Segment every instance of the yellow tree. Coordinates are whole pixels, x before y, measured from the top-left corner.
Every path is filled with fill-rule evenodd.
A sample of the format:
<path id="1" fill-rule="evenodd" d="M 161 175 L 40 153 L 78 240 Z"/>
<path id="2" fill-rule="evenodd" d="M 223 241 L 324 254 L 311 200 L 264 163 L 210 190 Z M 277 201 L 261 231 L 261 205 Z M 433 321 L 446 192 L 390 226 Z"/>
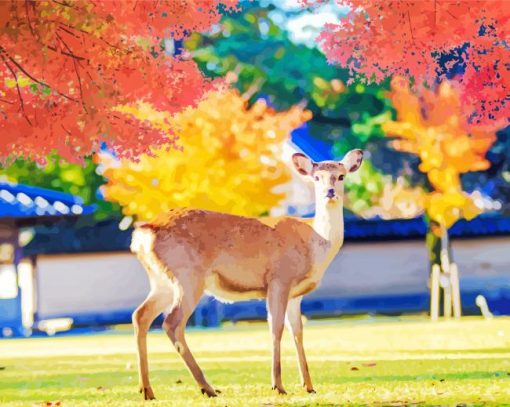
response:
<path id="1" fill-rule="evenodd" d="M 402 176 L 398 177 L 394 180 L 391 175 L 387 175 L 383 174 L 375 168 L 371 162 L 367 160 L 359 170 L 354 173 L 346 180 L 345 207 L 358 215 L 368 219 L 378 217 L 385 219 L 407 219 L 414 218 L 424 213 L 424 209 L 425 191 L 419 186 L 410 186 L 408 181 Z"/>
<path id="2" fill-rule="evenodd" d="M 397 113 L 396 119 L 383 123 L 383 130 L 389 137 L 393 137 L 392 145 L 397 150 L 414 154 L 420 158 L 419 170 L 426 174 L 431 187 L 424 200 L 425 207 L 431 227 L 428 238 L 428 244 L 431 251 L 431 263 L 439 263 L 441 246 L 444 254 L 448 252 L 448 229 L 460 218 L 471 219 L 481 213 L 482 209 L 477 206 L 473 198 L 462 190 L 461 174 L 472 171 L 486 170 L 490 164 L 484 157 L 496 138 L 495 132 L 497 125 L 491 127 L 477 125 L 470 122 L 469 118 L 473 111 L 461 101 L 458 89 L 450 82 L 443 82 L 434 89 L 422 88 L 417 94 L 411 91 L 408 80 L 396 76 L 392 81 L 389 96 Z"/>
<path id="3" fill-rule="evenodd" d="M 263 101 L 258 101 L 251 106 L 236 90 L 212 92 L 195 108 L 191 108 L 174 116 L 160 113 L 145 104 L 120 108 L 142 119 L 150 120 L 162 129 L 172 128 L 176 134 L 181 151 L 170 150 L 164 147 L 152 150 L 151 154 L 142 155 L 137 163 L 124 159 L 118 161 L 103 154 L 104 174 L 109 181 L 103 188 L 106 199 L 121 203 L 125 215 L 134 216 L 141 220 L 148 220 L 171 208 L 180 207 L 193 207 L 251 216 L 256 216 L 266 213 L 284 198 L 284 193 L 275 191 L 277 187 L 290 180 L 289 170 L 281 158 L 282 145 L 291 131 L 310 118 L 310 113 L 297 106 L 285 112 L 276 112 Z"/>

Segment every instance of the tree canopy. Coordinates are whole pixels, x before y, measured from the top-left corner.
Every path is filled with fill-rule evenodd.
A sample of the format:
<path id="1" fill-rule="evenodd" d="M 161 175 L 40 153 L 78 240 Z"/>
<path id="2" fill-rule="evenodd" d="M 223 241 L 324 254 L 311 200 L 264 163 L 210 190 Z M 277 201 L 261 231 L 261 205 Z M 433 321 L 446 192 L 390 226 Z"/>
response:
<path id="1" fill-rule="evenodd" d="M 470 219 L 478 215 L 483 209 L 476 205 L 474 199 L 463 192 L 460 175 L 467 172 L 486 170 L 490 164 L 485 155 L 496 139 L 496 125 L 483 126 L 470 123 L 468 119 L 473 111 L 462 103 L 459 90 L 451 83 L 445 81 L 432 90 L 422 87 L 418 94 L 412 92 L 406 79 L 396 76 L 392 81 L 392 89 L 389 96 L 397 112 L 397 118 L 383 123 L 382 128 L 389 136 L 394 138 L 392 144 L 395 149 L 417 155 L 420 160 L 419 170 L 426 174 L 432 190 L 426 200 L 426 208 L 430 218 L 444 227 L 448 228 L 460 218 Z"/>
<path id="2" fill-rule="evenodd" d="M 46 155 L 55 151 L 67 160 L 75 162 L 94 151 L 104 142 L 118 154 L 127 157 L 136 157 L 153 146 L 170 141 L 173 129 L 167 127 L 164 131 L 145 120 L 140 120 L 129 113 L 119 111 L 116 107 L 143 101 L 150 103 L 156 109 L 172 114 L 194 104 L 213 87 L 213 82 L 203 76 L 195 62 L 182 56 L 171 56 L 164 45 L 164 38 L 180 39 L 192 32 L 207 30 L 221 18 L 220 9 L 234 9 L 238 0 L 181 0 L 149 1 L 117 0 L 97 2 L 81 0 L 45 1 L 1 1 L 0 3 L 0 159 L 4 162 L 9 158 L 25 157 L 44 162 Z"/>
<path id="3" fill-rule="evenodd" d="M 510 114 L 509 88 L 510 84 L 510 51 L 508 47 L 508 39 L 510 31 L 510 11 L 507 0 L 479 0 L 475 1 L 429 0 L 419 1 L 341 0 L 349 9 L 348 14 L 337 23 L 327 24 L 318 39 L 329 60 L 349 69 L 352 76 L 360 75 L 368 82 L 378 82 L 393 75 L 399 75 L 414 79 L 417 84 L 424 82 L 432 84 L 437 80 L 450 79 L 452 74 L 461 73 L 456 78 L 461 84 L 460 96 L 464 104 L 473 104 L 476 120 L 487 123 L 493 120 L 501 120 L 506 123 Z M 303 0 L 307 4 L 321 3 L 326 0 Z"/>

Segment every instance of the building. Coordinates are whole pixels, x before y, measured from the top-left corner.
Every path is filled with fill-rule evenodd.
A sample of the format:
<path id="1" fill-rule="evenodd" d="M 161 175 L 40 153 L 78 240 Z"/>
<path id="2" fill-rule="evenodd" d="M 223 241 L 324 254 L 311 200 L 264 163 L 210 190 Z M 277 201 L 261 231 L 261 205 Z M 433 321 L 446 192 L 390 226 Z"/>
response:
<path id="1" fill-rule="evenodd" d="M 76 325 L 94 325 L 130 322 L 132 310 L 142 302 L 149 290 L 146 274 L 136 257 L 128 251 L 131 231 L 120 231 L 116 222 L 104 222 L 96 225 L 77 228 L 69 221 L 49 226 L 36 226 L 36 236 L 24 250 L 26 254 L 36 257 L 37 279 L 37 297 L 36 320 L 70 317 Z M 303 313 L 309 317 L 349 314 L 375 314 L 426 313 L 429 307 L 428 278 L 428 261 L 424 238 L 426 226 L 422 218 L 390 221 L 347 218 L 345 224 L 345 245 L 331 265 L 318 289 L 303 299 Z M 510 218 L 480 217 L 470 222 L 460 221 L 451 229 L 454 259 L 459 266 L 464 313 L 480 314 L 474 302 L 477 295 L 484 295 L 493 314 L 510 314 L 510 238 Z M 253 301 L 230 304 L 223 304 L 205 297 L 195 314 L 194 323 L 204 325 L 215 325 L 221 320 L 265 319 L 266 309 L 264 301 Z M 59 239 L 54 238 L 57 230 Z"/>
<path id="2" fill-rule="evenodd" d="M 0 182 L 0 336 L 23 335 L 29 332 L 33 324 L 33 320 L 36 297 L 35 271 L 31 259 L 24 256 L 22 245 L 33 236 L 29 228 L 42 224 L 51 224 L 63 219 L 75 219 L 80 216 L 92 213 L 94 208 L 90 206 L 84 206 L 82 200 L 69 194 L 23 185 Z"/>

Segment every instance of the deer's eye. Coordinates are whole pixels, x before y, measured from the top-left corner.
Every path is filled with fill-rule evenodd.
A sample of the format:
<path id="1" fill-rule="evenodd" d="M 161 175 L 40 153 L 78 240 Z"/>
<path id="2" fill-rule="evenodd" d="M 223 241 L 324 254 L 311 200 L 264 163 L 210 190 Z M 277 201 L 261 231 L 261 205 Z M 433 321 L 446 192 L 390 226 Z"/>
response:
<path id="1" fill-rule="evenodd" d="M 340 181 L 344 179 L 344 175 L 339 175 L 338 180 L 340 180 Z"/>
<path id="2" fill-rule="evenodd" d="M 317 176 L 314 177 L 315 181 L 319 181 L 319 177 Z"/>

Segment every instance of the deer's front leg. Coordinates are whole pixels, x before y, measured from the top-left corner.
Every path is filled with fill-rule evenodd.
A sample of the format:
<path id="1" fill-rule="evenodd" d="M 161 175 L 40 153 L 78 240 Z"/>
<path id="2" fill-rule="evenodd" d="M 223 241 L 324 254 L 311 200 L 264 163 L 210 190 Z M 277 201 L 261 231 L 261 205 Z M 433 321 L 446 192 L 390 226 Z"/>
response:
<path id="1" fill-rule="evenodd" d="M 285 317 L 285 314 L 288 301 L 290 287 L 280 282 L 273 282 L 268 286 L 267 299 L 268 321 L 273 343 L 272 362 L 272 388 L 278 391 L 279 394 L 287 394 L 283 386 L 281 376 L 281 353 L 280 349 Z"/>
<path id="2" fill-rule="evenodd" d="M 289 300 L 286 313 L 286 324 L 293 337 L 296 348 L 302 385 L 305 387 L 308 393 L 315 393 L 310 376 L 305 354 L 303 343 L 303 326 L 301 316 L 301 303 L 302 297 L 298 297 Z"/>

